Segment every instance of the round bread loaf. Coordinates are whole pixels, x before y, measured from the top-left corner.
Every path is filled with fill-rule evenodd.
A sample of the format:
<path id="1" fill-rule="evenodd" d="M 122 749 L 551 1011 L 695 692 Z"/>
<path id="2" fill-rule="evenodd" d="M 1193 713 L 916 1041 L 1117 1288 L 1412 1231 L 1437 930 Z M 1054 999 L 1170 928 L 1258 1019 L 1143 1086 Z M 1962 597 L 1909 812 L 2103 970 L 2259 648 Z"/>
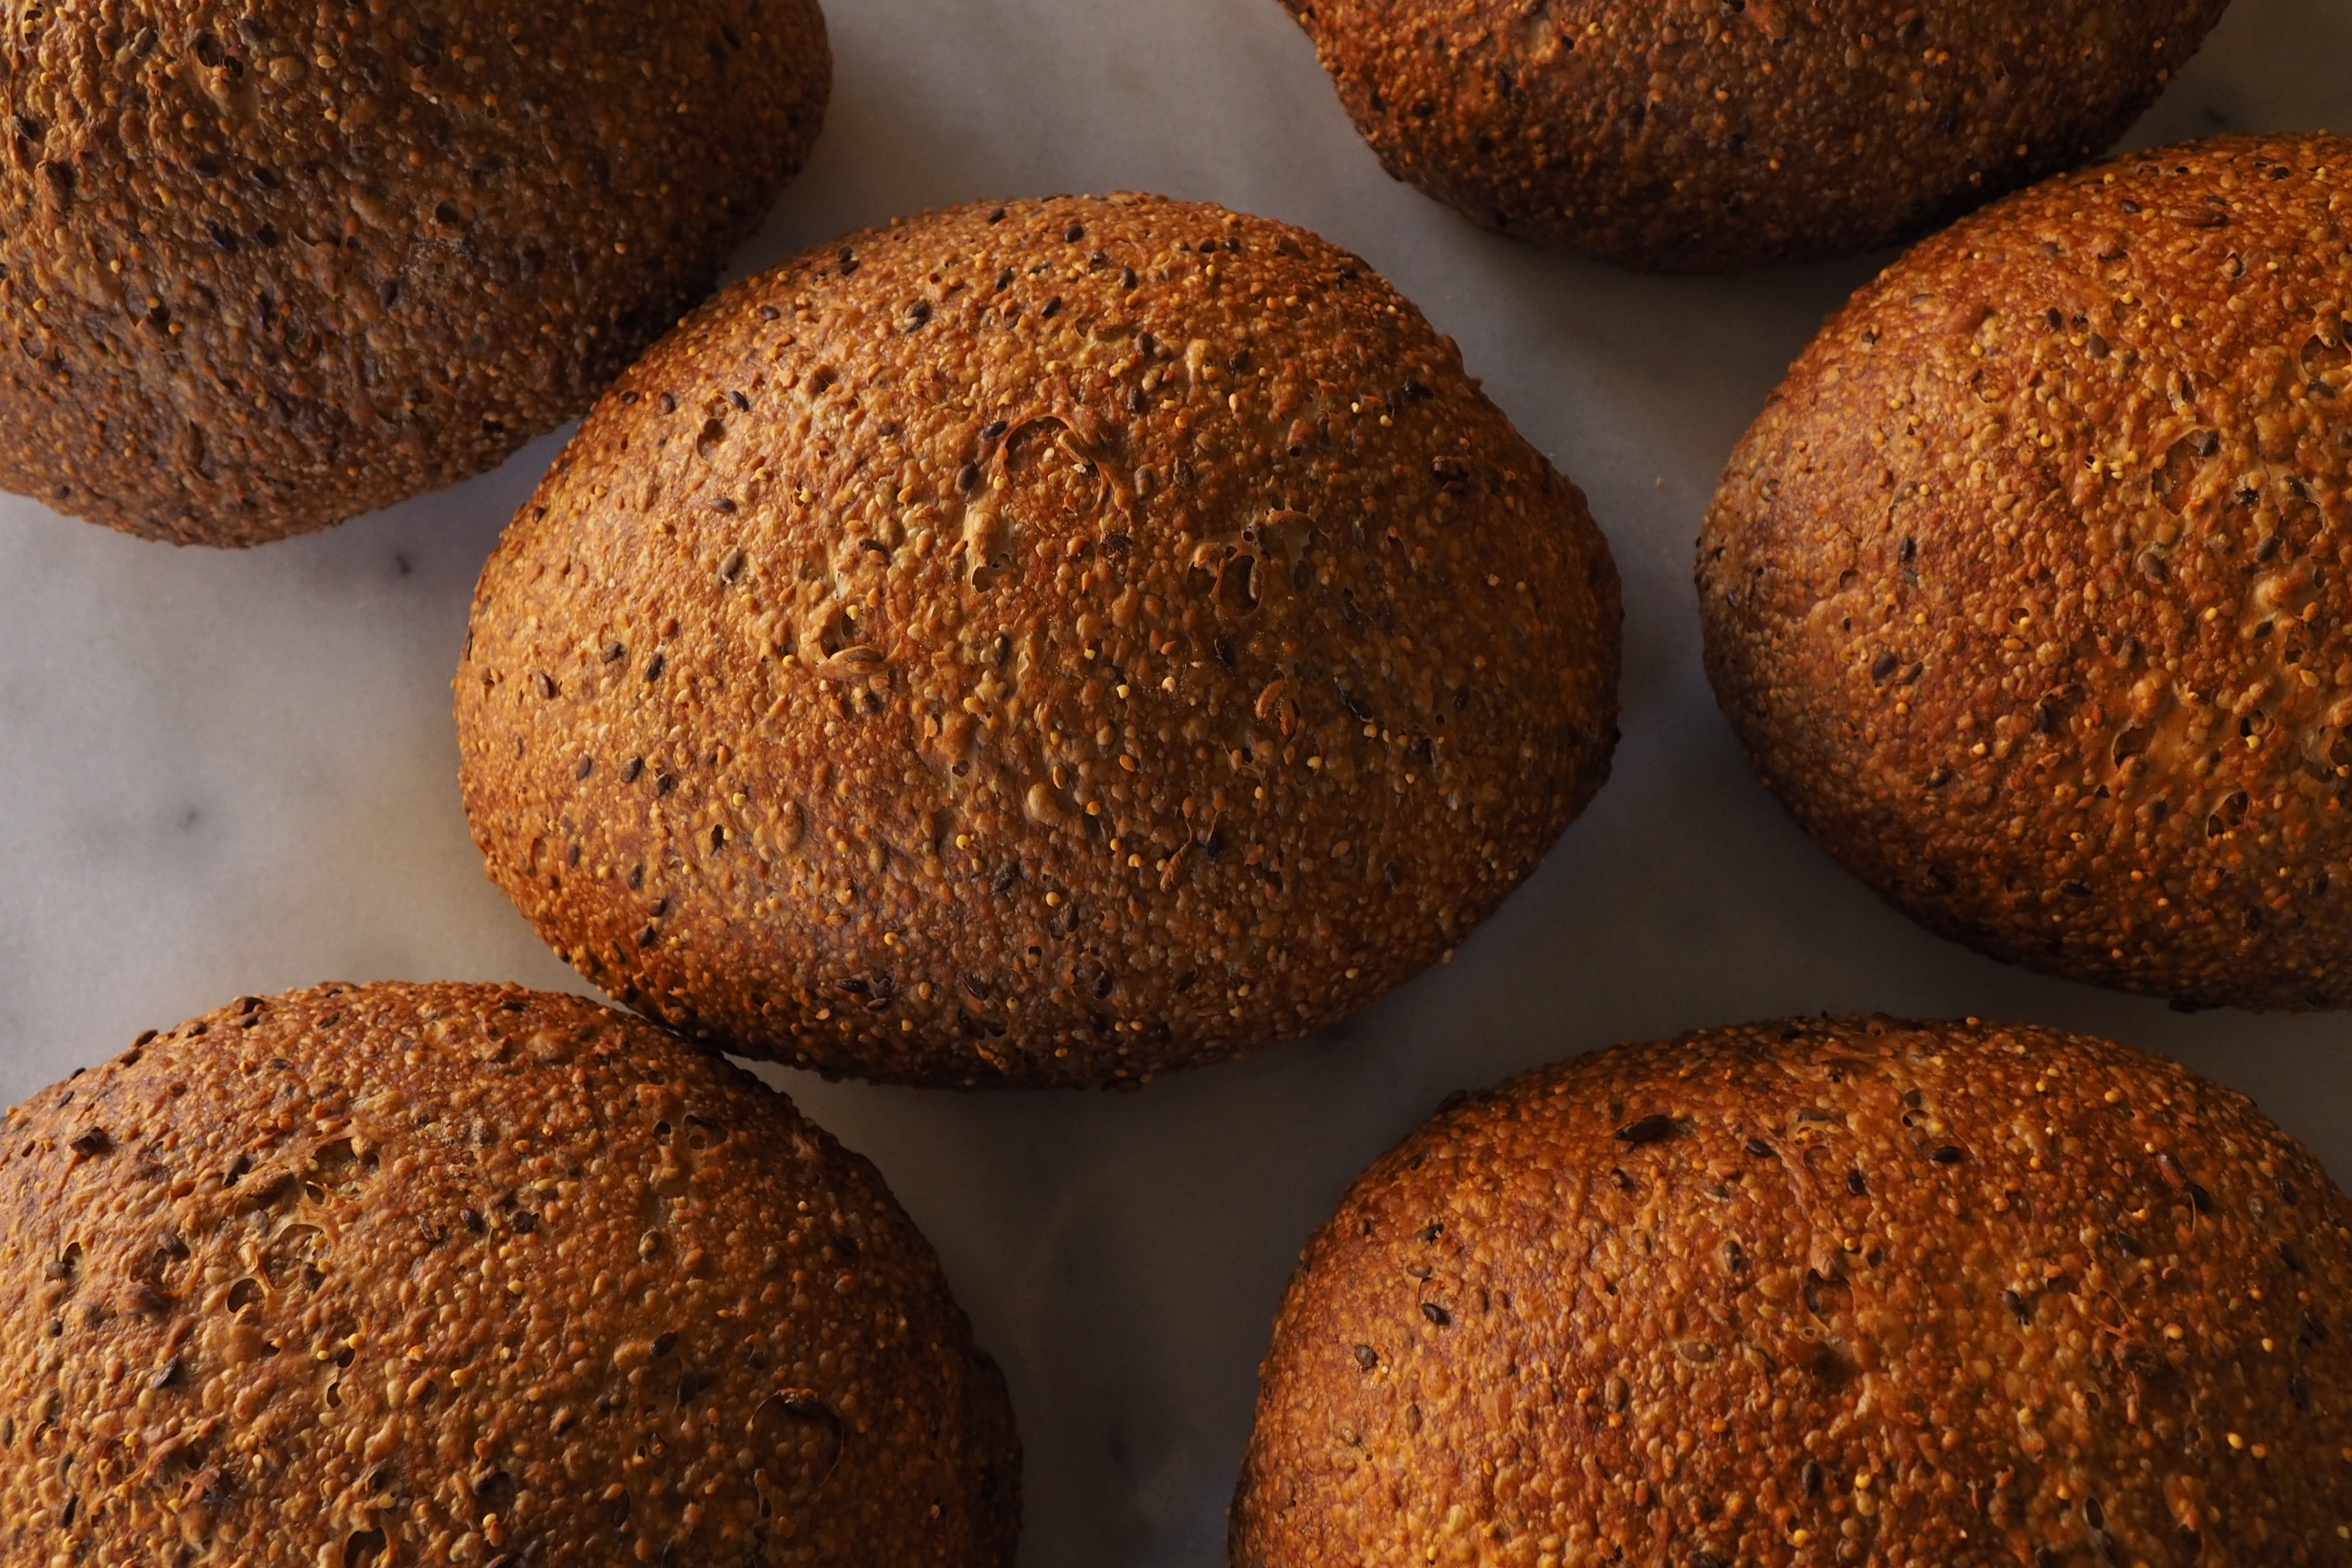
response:
<path id="1" fill-rule="evenodd" d="M 2168 1063 L 2101 1041 L 2030 1027 L 1817 1019 L 1713 1031 L 1546 1068 L 1444 1110 L 1360 1179 L 1307 1251 L 1277 1320 L 1232 1525 L 1234 1568 L 1320 1568 L 1332 1563 L 1654 1564 L 1803 1568 L 1834 1564 L 2175 1567 L 2344 1563 L 2352 1486 L 2352 1207 L 2314 1159 L 2239 1097 Z"/>
<path id="2" fill-rule="evenodd" d="M 571 963 L 628 1004 L 732 1048 L 833 1073 L 945 1086 L 1124 1083 L 1323 1026 L 1446 952 L 1527 874 L 1604 777 L 1613 740 L 1620 613 L 1614 567 L 1581 499 L 1464 374 L 1456 350 L 1361 262 L 1300 230 L 1208 207 L 1134 195 L 961 207 L 826 245 L 722 295 L 625 374 L 590 417 L 485 568 L 456 690 L 465 804 L 491 874 Z"/>
<path id="3" fill-rule="evenodd" d="M 652 1026 L 577 999 L 492 986 L 373 984 L 247 999 L 158 1036 L 10 1110 L 0 1141 L 0 1539 L 10 1562 L 239 1563 L 257 1568 L 392 1568 L 395 1564 L 888 1563 L 1010 1568 L 1018 1524 L 1018 1452 L 1001 1375 L 973 1343 L 931 1251 L 873 1170 L 740 1070 Z"/>
<path id="4" fill-rule="evenodd" d="M 2342 1007 L 2352 994 L 2352 258 L 2342 206 L 2352 189 L 2352 139 L 2312 136 L 2219 141 L 2157 151 L 2038 187 L 1921 246 L 1856 297 L 1810 347 L 1733 457 L 1702 537 L 1697 572 L 1711 679 L 1760 772 L 1824 847 L 1893 902 L 1940 932 L 2035 969 L 2203 1005 Z"/>
<path id="5" fill-rule="evenodd" d="M 1352 118 L 1390 172 L 1488 227 L 1629 265 L 1669 272 L 1713 272 L 1849 254 L 1921 235 L 1983 201 L 2105 151 L 2196 49 L 2227 0 L 1991 0 L 1922 5 L 1911 0 L 1284 0 L 1312 38 Z"/>
<path id="6" fill-rule="evenodd" d="M 14 149 L 0 163 L 0 329 L 13 348 L 0 365 L 0 485 L 124 531 L 174 542 L 246 545 L 318 528 L 478 473 L 584 408 L 608 380 L 698 300 L 809 152 L 830 91 L 831 59 L 816 0 L 622 0 L 551 7 L 516 0 L 378 0 L 366 9 L 259 0 L 227 8 L 188 0 L 153 0 L 142 8 L 47 5 L 26 11 L 0 42 L 0 123 Z"/>

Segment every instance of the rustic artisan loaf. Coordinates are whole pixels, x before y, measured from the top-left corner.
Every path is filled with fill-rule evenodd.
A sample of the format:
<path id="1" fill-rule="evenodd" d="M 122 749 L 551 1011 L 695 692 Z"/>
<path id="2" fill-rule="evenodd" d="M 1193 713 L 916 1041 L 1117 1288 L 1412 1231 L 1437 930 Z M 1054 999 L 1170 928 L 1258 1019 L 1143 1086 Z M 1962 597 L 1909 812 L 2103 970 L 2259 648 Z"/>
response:
<path id="1" fill-rule="evenodd" d="M 9 1563 L 246 1563 L 254 1568 L 772 1563 L 1010 1568 L 1018 1521 L 1017 1449 L 1001 1376 L 973 1344 L 930 1250 L 872 1169 L 743 1072 L 649 1026 L 582 1001 L 502 986 L 375 984 L 247 999 L 158 1036 L 8 1111 L 0 1146 L 0 1558 Z"/>
<path id="2" fill-rule="evenodd" d="M 517 0 L 377 0 L 366 9 L 257 0 L 230 9 L 188 0 L 143 0 L 142 5 L 44 5 L 25 9 L 0 41 L 0 121 L 14 153 L 0 159 L 0 485 L 131 533 L 174 542 L 244 545 L 317 528 L 488 469 L 526 440 L 580 413 L 615 373 L 701 297 L 810 150 L 830 91 L 830 58 L 816 0 L 624 0 L 550 7 Z"/>
<path id="3" fill-rule="evenodd" d="M 1278 1319 L 1232 1525 L 1234 1568 L 1475 1563 L 1805 1568 L 1838 1563 L 2241 1568 L 2345 1563 L 2352 1474 L 2352 1207 L 2315 1160 L 2241 1098 L 2170 1064 L 2098 1040 L 2029 1027 L 1821 1019 L 1721 1030 L 1612 1051 L 1538 1071 L 1446 1109 L 1362 1176 L 1308 1248 Z"/>
<path id="4" fill-rule="evenodd" d="M 1465 375 L 1455 348 L 1362 263 L 1303 231 L 1214 208 L 1135 195 L 961 207 L 826 245 L 722 295 L 625 374 L 591 416 L 487 565 L 456 690 L 466 807 L 492 875 L 571 963 L 631 1005 L 737 1049 L 837 1074 L 949 1085 L 1128 1082 L 1323 1026 L 1446 952 L 1526 875 L 1603 779 L 1613 741 L 1620 608 L 1613 566 L 1581 499 Z"/>
<path id="5" fill-rule="evenodd" d="M 2330 1008 L 2352 1002 L 2352 364 L 2345 312 L 2352 298 L 2352 139 L 2308 136 L 2210 141 L 2138 155 L 2026 192 L 1920 247 L 1857 296 L 1808 350 L 1733 457 L 1702 537 L 1697 575 L 1715 689 L 1765 778 L 1826 848 L 1898 906 L 1942 933 L 2036 969 L 2200 1005 Z"/>
<path id="6" fill-rule="evenodd" d="M 1914 0 L 1284 0 L 1308 33 L 1354 121 L 1389 170 L 1482 225 L 1633 266 L 1673 272 L 1711 272 L 1851 253 L 1914 237 L 1989 198 L 2103 153 L 2196 49 L 2227 0 L 1988 0 L 1921 5 Z"/>

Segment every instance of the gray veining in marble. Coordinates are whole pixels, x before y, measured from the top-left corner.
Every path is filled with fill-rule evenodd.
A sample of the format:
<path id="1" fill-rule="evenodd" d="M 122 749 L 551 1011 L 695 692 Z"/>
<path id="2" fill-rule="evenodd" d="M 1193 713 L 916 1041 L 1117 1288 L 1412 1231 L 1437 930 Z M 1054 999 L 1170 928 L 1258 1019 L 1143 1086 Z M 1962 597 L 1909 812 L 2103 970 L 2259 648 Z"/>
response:
<path id="1" fill-rule="evenodd" d="M 1204 1568 L 1222 1560 L 1222 1524 L 1268 1320 L 1297 1247 L 1352 1173 L 1454 1089 L 1618 1039 L 1799 1010 L 1978 1013 L 2087 1028 L 2173 1054 L 2245 1090 L 2352 1176 L 2352 1021 L 2173 1012 L 2002 968 L 1927 936 L 1887 910 L 1814 849 L 1752 779 L 1701 679 L 1688 563 L 1697 520 L 1725 453 L 1811 330 L 1882 258 L 1727 281 L 1649 279 L 1524 248 L 1472 229 L 1381 174 L 1276 0 L 831 0 L 839 75 L 834 113 L 811 168 L 740 260 L 746 268 L 892 214 L 985 195 L 1133 186 L 1209 199 L 1302 223 L 1363 254 L 1426 309 L 1528 435 L 1586 487 L 1626 577 L 1631 646 L 1616 779 L 1533 879 L 1456 959 L 1328 1036 L 1121 1096 L 956 1098 L 772 1076 L 883 1169 L 940 1247 L 961 1298 L 1010 1372 L 1028 1449 L 1027 1568 Z M 171 551 L 0 500 L 0 1100 L 9 1100 L 160 1026 L 234 996 L 338 977 L 499 978 L 579 988 L 479 873 L 457 804 L 447 689 L 472 581 L 499 529 L 558 447 L 550 437 L 486 478 L 316 537 L 237 555 Z M 2134 138 L 2141 142 L 2231 128 L 2352 125 L 2352 0 L 2244 0 Z"/>

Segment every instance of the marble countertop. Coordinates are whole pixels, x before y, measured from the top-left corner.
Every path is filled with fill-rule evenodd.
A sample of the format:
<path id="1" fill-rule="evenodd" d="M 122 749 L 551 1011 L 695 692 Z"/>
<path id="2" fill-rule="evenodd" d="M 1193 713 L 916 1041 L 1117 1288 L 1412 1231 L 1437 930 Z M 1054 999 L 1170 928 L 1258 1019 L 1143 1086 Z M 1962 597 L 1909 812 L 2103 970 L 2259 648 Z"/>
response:
<path id="1" fill-rule="evenodd" d="M 882 1169 L 942 1252 L 958 1293 L 1010 1374 L 1027 1450 L 1026 1568 L 1204 1568 L 1223 1562 L 1223 1526 L 1269 1320 L 1299 1246 L 1354 1173 L 1454 1089 L 1615 1041 L 1797 1011 L 1976 1014 L 2087 1029 L 2169 1054 L 2245 1091 L 2352 1180 L 2352 1019 L 2173 1011 L 2002 967 L 1933 938 L 1890 911 L 1811 846 L 1753 778 L 1703 682 L 1689 568 L 1692 538 L 1724 456 L 1814 326 L 1883 257 L 1724 281 L 1648 279 L 1523 247 L 1474 229 L 1383 174 L 1347 122 L 1304 37 L 1270 0 L 830 0 L 838 74 L 832 116 L 808 171 L 738 262 L 745 269 L 889 216 L 982 196 L 1140 187 L 1300 222 L 1365 256 L 1426 310 L 1526 434 L 1587 489 L 1625 577 L 1629 648 L 1615 778 L 1544 866 L 1455 959 L 1328 1035 L 1125 1094 L 960 1097 L 770 1076 Z M 478 480 L 316 536 L 235 555 L 142 544 L 6 497 L 0 512 L 0 1101 L 229 997 L 338 978 L 492 978 L 583 990 L 483 877 L 458 808 L 448 689 L 473 580 L 502 524 L 558 448 L 559 434 Z M 2340 0 L 2242 0 L 2133 138 L 2142 143 L 2228 129 L 2352 126 L 2352 6 Z"/>

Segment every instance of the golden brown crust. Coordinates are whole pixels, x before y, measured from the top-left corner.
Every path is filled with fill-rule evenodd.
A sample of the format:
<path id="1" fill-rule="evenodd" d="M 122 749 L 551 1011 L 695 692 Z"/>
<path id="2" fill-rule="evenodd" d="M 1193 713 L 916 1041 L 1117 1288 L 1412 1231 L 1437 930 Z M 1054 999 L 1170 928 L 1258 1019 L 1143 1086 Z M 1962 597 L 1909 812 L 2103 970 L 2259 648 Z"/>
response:
<path id="1" fill-rule="evenodd" d="M 494 986 L 373 984 L 247 999 L 138 1044 L 7 1112 L 0 1156 L 0 1561 L 305 1567 L 404 1564 L 908 1563 L 934 1568 L 1010 1568 L 1018 1521 L 1018 1453 L 1000 1374 L 973 1346 L 931 1252 L 873 1170 L 740 1070 L 656 1028 L 581 1000 Z"/>
<path id="2" fill-rule="evenodd" d="M 1637 267 L 1673 272 L 1712 272 L 1853 253 L 1922 235 L 1983 201 L 2104 152 L 2194 52 L 2227 0 L 1987 0 L 1921 6 L 1911 0 L 1708 0 L 1688 6 L 1617 0 L 1284 0 L 1311 37 L 1351 116 L 1390 172 L 1489 227 Z"/>
<path id="3" fill-rule="evenodd" d="M 2352 565 L 2345 494 L 2352 475 L 2352 353 L 2345 344 L 2352 272 L 2342 207 L 2352 186 L 2352 139 L 2308 136 L 2218 140 L 2141 154 L 2024 193 L 1920 247 L 1856 297 L 1809 349 L 1732 458 L 1701 541 L 1698 572 L 1710 677 L 1762 774 L 1824 847 L 1893 902 L 1939 931 L 2014 963 L 2196 1005 L 2336 1008 L 2352 996 Z"/>
<path id="4" fill-rule="evenodd" d="M 2098 1040 L 2032 1027 L 1847 1019 L 1766 1024 L 1612 1050 L 1537 1071 L 1444 1110 L 1361 1177 L 1307 1249 L 1278 1318 L 1233 1523 L 1234 1568 L 1475 1563 L 1520 1568 L 1627 1563 L 1797 1568 L 1872 1563 L 2238 1568 L 2343 1562 L 2352 1475 L 2352 1208 L 2315 1161 L 2242 1099 L 2172 1064 Z"/>
<path id="5" fill-rule="evenodd" d="M 314 529 L 475 474 L 584 408 L 616 372 L 698 300 L 809 152 L 830 92 L 831 62 L 816 0 L 627 0 L 551 7 L 518 0 L 406 0 L 366 13 L 283 0 L 150 0 L 146 7 L 24 6 L 0 32 L 0 485 L 130 533 L 178 542 L 244 545 Z"/>
<path id="6" fill-rule="evenodd" d="M 1464 375 L 1456 351 L 1360 261 L 1297 228 L 1150 196 L 966 206 L 826 245 L 723 295 L 616 383 L 509 532 L 483 574 L 457 692 L 467 810 L 493 876 L 574 966 L 634 1005 L 740 1049 L 831 1073 L 952 1085 L 1125 1082 L 1316 1029 L 1450 949 L 1528 872 L 1604 777 L 1614 732 L 1619 608 L 1614 568 L 1581 499 Z"/>

